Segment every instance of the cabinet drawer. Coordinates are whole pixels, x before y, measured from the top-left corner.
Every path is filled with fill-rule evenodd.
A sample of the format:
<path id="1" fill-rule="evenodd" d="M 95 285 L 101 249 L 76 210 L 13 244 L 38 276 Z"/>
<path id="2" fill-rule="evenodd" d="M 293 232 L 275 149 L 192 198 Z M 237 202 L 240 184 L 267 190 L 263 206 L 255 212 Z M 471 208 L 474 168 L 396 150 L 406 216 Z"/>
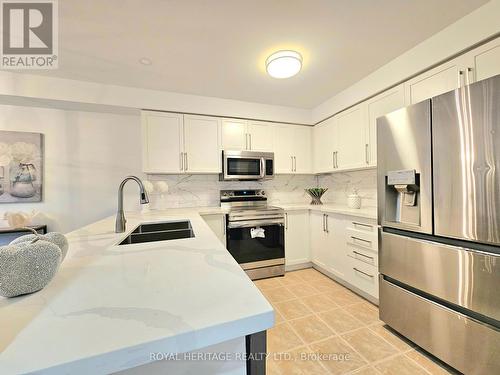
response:
<path id="1" fill-rule="evenodd" d="M 353 285 L 361 290 L 377 299 L 378 299 L 378 271 L 377 267 L 367 264 L 360 260 L 347 256 L 348 261 L 347 262 L 348 266 L 347 273 L 348 281 Z"/>
<path id="2" fill-rule="evenodd" d="M 377 235 L 377 225 L 374 223 L 369 223 L 359 220 L 348 220 L 346 224 L 347 224 L 347 228 L 365 233 L 371 233 L 375 235 Z"/>
<path id="3" fill-rule="evenodd" d="M 346 239 L 347 243 L 363 249 L 370 250 L 374 252 L 378 252 L 378 237 L 376 232 L 374 233 L 365 232 L 351 229 L 352 228 L 347 228 L 346 233 Z"/>
<path id="4" fill-rule="evenodd" d="M 371 251 L 366 250 L 359 247 L 353 246 L 352 244 L 348 244 L 347 247 L 347 255 L 362 262 L 375 267 L 378 267 L 378 254 Z"/>

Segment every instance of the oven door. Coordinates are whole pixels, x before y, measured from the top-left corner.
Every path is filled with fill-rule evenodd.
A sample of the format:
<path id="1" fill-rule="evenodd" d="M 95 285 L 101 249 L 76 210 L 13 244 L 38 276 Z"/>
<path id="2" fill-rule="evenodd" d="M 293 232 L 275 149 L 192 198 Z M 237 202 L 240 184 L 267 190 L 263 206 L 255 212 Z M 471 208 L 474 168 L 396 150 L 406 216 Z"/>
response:
<path id="1" fill-rule="evenodd" d="M 282 219 L 278 219 L 273 222 L 273 220 L 266 220 L 265 223 L 257 224 L 260 221 L 234 222 L 229 222 L 227 226 L 227 248 L 236 261 L 240 264 L 243 269 L 249 269 L 284 264 L 285 253 L 284 242 L 284 227 Z M 259 228 L 263 229 L 263 237 L 258 237 L 252 238 L 252 229 Z"/>

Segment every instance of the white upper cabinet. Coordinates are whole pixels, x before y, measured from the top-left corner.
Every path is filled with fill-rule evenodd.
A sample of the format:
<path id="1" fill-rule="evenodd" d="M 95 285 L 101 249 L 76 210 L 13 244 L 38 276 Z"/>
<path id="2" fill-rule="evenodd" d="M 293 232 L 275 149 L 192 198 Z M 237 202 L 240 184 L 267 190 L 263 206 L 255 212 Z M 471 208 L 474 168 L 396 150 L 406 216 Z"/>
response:
<path id="1" fill-rule="evenodd" d="M 473 62 L 474 74 L 475 81 L 486 79 L 496 75 L 500 74 L 500 38 L 498 38 L 469 52 L 471 56 Z"/>
<path id="2" fill-rule="evenodd" d="M 287 125 L 274 125 L 274 134 L 275 172 L 279 174 L 303 174 L 312 173 L 312 159 L 311 155 L 312 139 L 312 127 L 307 126 Z"/>
<path id="3" fill-rule="evenodd" d="M 345 170 L 360 169 L 369 167 L 369 152 L 367 106 L 366 101 L 331 118 L 314 127 L 313 151 L 314 159 L 314 173 L 327 173 Z"/>
<path id="4" fill-rule="evenodd" d="M 186 115 L 184 117 L 184 171 L 188 173 L 219 173 L 221 170 L 220 143 L 219 137 L 220 131 L 220 119 L 215 117 Z"/>
<path id="5" fill-rule="evenodd" d="M 465 84 L 465 83 L 469 78 L 464 72 L 466 63 L 464 63 L 464 59 L 459 57 L 426 72 L 406 82 L 406 89 L 408 104 L 414 104 L 455 89 Z"/>
<path id="6" fill-rule="evenodd" d="M 274 151 L 274 141 L 272 128 L 272 124 L 260 121 L 251 121 L 235 119 L 222 119 L 222 148 L 225 150 L 246 150 L 270 152 Z"/>
<path id="7" fill-rule="evenodd" d="M 422 74 L 421 74 L 405 83 L 408 104 L 413 104 L 455 89 L 462 86 L 500 74 L 500 37 L 460 56 Z"/>
<path id="8" fill-rule="evenodd" d="M 330 118 L 315 126 L 314 125 L 313 134 L 313 165 L 314 173 L 325 173 L 333 171 L 335 167 L 334 161 L 335 143 L 335 126 L 333 118 Z"/>
<path id="9" fill-rule="evenodd" d="M 272 124 L 265 122 L 249 121 L 247 130 L 248 136 L 248 150 L 256 151 L 271 152 L 274 150 L 274 133 L 272 130 Z"/>
<path id="10" fill-rule="evenodd" d="M 366 145 L 367 151 L 367 164 L 371 166 L 376 166 L 377 160 L 377 118 L 396 110 L 405 107 L 405 94 L 404 85 L 399 85 L 388 90 L 367 101 L 368 121 L 367 140 Z"/>
<path id="11" fill-rule="evenodd" d="M 308 126 L 294 126 L 294 143 L 293 147 L 294 165 L 294 172 L 298 174 L 307 174 L 312 173 L 312 128 Z"/>
<path id="12" fill-rule="evenodd" d="M 275 147 L 274 149 L 275 173 L 282 174 L 290 174 L 294 172 L 294 162 L 293 157 L 294 147 L 294 130 L 292 126 L 286 125 L 274 125 L 274 131 Z"/>
<path id="13" fill-rule="evenodd" d="M 143 152 L 143 172 L 151 174 L 211 173 L 220 173 L 220 149 L 219 132 L 220 126 L 218 118 L 206 116 L 197 116 L 147 111 L 141 112 L 142 120 Z"/>
<path id="14" fill-rule="evenodd" d="M 157 173 L 181 173 L 183 169 L 182 167 L 183 159 L 183 114 L 181 114 L 144 111 L 141 113 L 142 129 L 143 151 L 143 171 L 150 174 Z"/>
<path id="15" fill-rule="evenodd" d="M 248 135 L 247 131 L 248 121 L 244 120 L 232 119 L 222 119 L 222 148 L 225 150 L 248 150 Z"/>
<path id="16" fill-rule="evenodd" d="M 364 168 L 368 165 L 366 134 L 367 127 L 366 104 L 363 103 L 354 107 L 335 116 L 335 123 L 337 139 L 336 144 L 335 167 L 340 170 Z"/>

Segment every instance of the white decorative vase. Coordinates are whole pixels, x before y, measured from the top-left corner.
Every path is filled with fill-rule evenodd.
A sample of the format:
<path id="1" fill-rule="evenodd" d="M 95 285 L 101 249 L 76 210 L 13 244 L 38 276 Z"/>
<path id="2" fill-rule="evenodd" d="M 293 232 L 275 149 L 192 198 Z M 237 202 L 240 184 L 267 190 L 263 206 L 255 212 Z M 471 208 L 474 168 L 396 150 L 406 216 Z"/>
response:
<path id="1" fill-rule="evenodd" d="M 348 195 L 347 199 L 347 203 L 349 208 L 358 209 L 362 208 L 361 207 L 361 197 L 356 193 L 354 194 L 352 194 Z"/>

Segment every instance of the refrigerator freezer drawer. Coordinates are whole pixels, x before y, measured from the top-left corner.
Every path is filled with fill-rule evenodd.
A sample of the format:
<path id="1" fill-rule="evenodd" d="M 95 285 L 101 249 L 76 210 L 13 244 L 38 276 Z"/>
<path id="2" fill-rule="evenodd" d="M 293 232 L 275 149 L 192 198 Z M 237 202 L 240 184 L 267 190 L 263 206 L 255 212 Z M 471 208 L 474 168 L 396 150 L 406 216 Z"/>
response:
<path id="1" fill-rule="evenodd" d="M 380 318 L 390 326 L 426 350 L 458 370 L 466 374 L 477 375 L 500 374 L 500 332 L 487 324 L 480 323 L 461 314 L 419 296 L 397 286 L 380 277 Z"/>
<path id="2" fill-rule="evenodd" d="M 379 253 L 380 273 L 422 291 L 490 318 L 500 321 L 500 297 L 498 288 L 500 284 L 500 256 L 492 254 L 481 253 L 468 249 L 407 237 L 386 232 L 382 232 L 381 248 Z"/>

